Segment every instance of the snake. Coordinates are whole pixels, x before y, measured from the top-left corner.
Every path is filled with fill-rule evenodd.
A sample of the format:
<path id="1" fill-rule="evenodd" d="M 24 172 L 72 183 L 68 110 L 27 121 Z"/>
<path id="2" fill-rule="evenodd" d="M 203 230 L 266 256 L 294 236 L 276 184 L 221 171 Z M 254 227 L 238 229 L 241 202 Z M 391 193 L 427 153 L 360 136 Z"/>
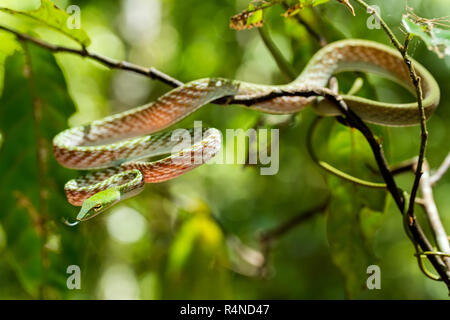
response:
<path id="1" fill-rule="evenodd" d="M 298 112 L 309 106 L 322 116 L 338 116 L 343 113 L 328 99 L 317 96 L 283 95 L 284 92 L 308 92 L 327 89 L 331 78 L 341 72 L 368 72 L 396 82 L 415 95 L 415 88 L 410 77 L 410 72 L 399 52 L 383 44 L 367 40 L 347 39 L 330 43 L 316 52 L 296 79 L 289 83 L 280 85 L 257 84 L 225 78 L 205 78 L 192 81 L 175 88 L 152 102 L 87 124 L 70 128 L 58 133 L 53 140 L 53 151 L 56 159 L 62 166 L 72 169 L 94 171 L 69 181 L 63 186 L 68 202 L 81 208 L 73 224 L 90 219 L 116 204 L 141 192 L 146 184 L 170 180 L 195 168 L 213 158 L 221 148 L 221 132 L 214 128 L 201 129 L 201 134 L 195 134 L 194 129 L 186 130 L 185 135 L 192 140 L 181 149 L 179 139 L 174 138 L 174 131 L 163 131 L 209 103 L 223 99 L 230 101 L 255 101 L 244 106 L 264 113 L 279 114 L 290 114 Z M 417 101 L 409 103 L 392 103 L 373 100 L 350 94 L 342 94 L 341 98 L 349 109 L 366 122 L 384 126 L 410 126 L 420 124 L 420 114 Z M 422 106 L 427 120 L 439 104 L 440 94 L 439 86 L 429 71 L 418 62 L 410 59 L 419 78 L 423 94 Z M 192 161 L 193 156 L 201 154 L 200 161 Z"/>

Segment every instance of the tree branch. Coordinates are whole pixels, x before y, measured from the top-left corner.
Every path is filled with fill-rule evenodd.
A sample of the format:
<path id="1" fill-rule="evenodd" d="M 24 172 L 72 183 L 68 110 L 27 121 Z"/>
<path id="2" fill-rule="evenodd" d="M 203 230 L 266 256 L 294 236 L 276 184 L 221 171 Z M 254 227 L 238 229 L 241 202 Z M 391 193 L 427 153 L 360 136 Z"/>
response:
<path id="1" fill-rule="evenodd" d="M 297 14 L 293 16 L 296 21 L 303 26 L 306 30 L 313 38 L 317 40 L 321 47 L 323 47 L 327 45 L 327 40 L 321 35 L 312 28 L 298 13 Z M 286 9 L 290 8 L 286 1 L 283 1 L 282 4 L 285 9 Z"/>
<path id="2" fill-rule="evenodd" d="M 410 34 L 407 34 L 404 45 L 402 45 L 395 36 L 392 31 L 382 18 L 379 13 L 362 0 L 354 0 L 367 10 L 371 14 L 375 16 L 388 36 L 392 44 L 395 46 L 402 56 L 405 63 L 410 73 L 411 80 L 415 88 L 420 118 L 421 134 L 421 141 L 416 173 L 413 185 L 411 191 L 410 201 L 407 213 L 410 217 L 410 225 L 415 218 L 414 215 L 414 209 L 415 199 L 419 185 L 420 180 L 422 173 L 422 168 L 425 155 L 428 135 L 426 124 L 426 117 L 422 102 L 423 96 L 420 78 L 417 75 L 411 60 L 407 54 L 407 50 L 410 39 Z"/>
<path id="3" fill-rule="evenodd" d="M 290 64 L 283 56 L 281 52 L 275 44 L 271 38 L 267 30 L 263 27 L 257 28 L 260 36 L 264 43 L 266 47 L 269 51 L 274 59 L 278 67 L 283 74 L 287 79 L 288 81 L 292 81 L 296 78 L 297 74 Z"/>
<path id="4" fill-rule="evenodd" d="M 443 225 L 439 216 L 438 210 L 435 203 L 433 195 L 429 169 L 428 163 L 425 160 L 423 168 L 424 170 L 422 177 L 420 181 L 420 189 L 423 201 L 423 206 L 435 238 L 439 250 L 444 253 L 450 254 L 450 247 L 449 240 Z M 443 260 L 447 266 L 449 277 L 450 275 L 450 257 L 442 257 Z"/>
<path id="5" fill-rule="evenodd" d="M 441 165 L 438 169 L 430 178 L 430 182 L 432 186 L 438 182 L 444 175 L 448 170 L 450 166 L 450 151 Z"/>
<path id="6" fill-rule="evenodd" d="M 307 221 L 313 217 L 317 214 L 325 211 L 329 204 L 329 197 L 323 203 L 313 208 L 299 214 L 295 215 L 283 223 L 271 229 L 265 231 L 261 233 L 260 241 L 263 243 L 268 244 L 277 239 L 291 230 L 297 226 Z"/>
<path id="7" fill-rule="evenodd" d="M 293 229 L 303 223 L 307 222 L 318 214 L 324 212 L 328 206 L 330 201 L 329 196 L 323 203 L 304 212 L 295 215 L 291 218 L 277 226 L 271 229 L 262 232 L 260 238 L 261 251 L 264 258 L 262 263 L 259 268 L 259 274 L 263 276 L 267 273 L 267 266 L 268 264 L 271 246 L 273 242 Z"/>
<path id="8" fill-rule="evenodd" d="M 172 87 L 177 87 L 183 85 L 183 83 L 171 77 L 152 67 L 148 68 L 136 65 L 126 61 L 119 61 L 94 53 L 89 52 L 85 48 L 79 49 L 60 46 L 49 43 L 37 38 L 28 35 L 1 25 L 0 24 L 0 29 L 13 34 L 20 40 L 24 42 L 29 42 L 55 53 L 68 53 L 91 59 L 100 63 L 110 68 L 131 71 L 165 83 Z"/>

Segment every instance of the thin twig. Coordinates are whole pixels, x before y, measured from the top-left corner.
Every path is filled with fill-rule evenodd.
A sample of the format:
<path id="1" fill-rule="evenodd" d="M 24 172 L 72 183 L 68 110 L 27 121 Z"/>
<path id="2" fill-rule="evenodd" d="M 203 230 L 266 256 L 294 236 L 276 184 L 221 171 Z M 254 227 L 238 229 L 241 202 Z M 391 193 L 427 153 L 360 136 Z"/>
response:
<path id="1" fill-rule="evenodd" d="M 258 32 L 263 42 L 275 61 L 280 71 L 285 77 L 288 81 L 292 81 L 296 78 L 297 74 L 292 66 L 284 57 L 279 49 L 275 44 L 271 38 L 268 32 L 264 27 L 258 28 Z M 252 152 L 256 152 L 256 150 L 250 150 L 250 149 L 255 141 L 253 136 L 249 138 L 249 145 L 245 160 L 244 167 L 245 168 L 250 166 L 249 159 Z M 253 129 L 258 129 L 264 125 L 264 119 L 262 114 L 260 114 L 257 119 Z M 291 123 L 293 118 L 287 119 L 287 124 Z"/>
<path id="2" fill-rule="evenodd" d="M 342 179 L 350 182 L 356 185 L 362 186 L 370 188 L 379 188 L 386 189 L 387 187 L 385 183 L 381 183 L 369 181 L 364 180 L 351 175 L 338 169 L 324 161 L 321 161 L 316 154 L 314 150 L 313 143 L 313 139 L 314 133 L 321 119 L 324 119 L 319 116 L 314 119 L 308 130 L 306 140 L 306 147 L 309 154 L 314 163 L 326 171 Z"/>
<path id="3" fill-rule="evenodd" d="M 271 250 L 272 243 L 296 227 L 308 221 L 314 217 L 318 214 L 324 212 L 328 206 L 330 201 L 329 196 L 323 203 L 304 212 L 295 215 L 291 218 L 277 226 L 271 229 L 262 232 L 260 238 L 261 251 L 264 257 L 263 262 L 259 268 L 259 274 L 264 277 L 267 273 L 267 267 Z"/>
<path id="4" fill-rule="evenodd" d="M 299 24 L 301 24 L 312 37 L 317 40 L 321 47 L 323 47 L 327 45 L 327 40 L 321 35 L 314 30 L 298 13 L 297 14 L 293 16 Z M 286 9 L 290 8 L 286 1 L 283 1 L 282 4 L 285 9 Z"/>
<path id="5" fill-rule="evenodd" d="M 363 1 L 361 0 L 353 0 L 356 2 L 360 5 L 365 8 L 368 13 L 375 16 L 380 23 L 381 26 L 388 36 L 391 42 L 398 51 L 401 52 L 403 51 L 403 47 L 402 45 L 395 36 L 392 31 L 386 23 L 382 18 L 380 14 L 373 8 Z"/>
<path id="6" fill-rule="evenodd" d="M 414 202 L 419 186 L 421 177 L 423 173 L 423 165 L 425 157 L 428 135 L 426 124 L 426 117 L 423 105 L 423 95 L 421 83 L 421 79 L 417 75 L 414 67 L 411 61 L 408 56 L 407 51 L 410 36 L 411 35 L 407 34 L 403 51 L 402 55 L 407 66 L 409 70 L 411 79 L 415 87 L 418 106 L 420 116 L 421 138 L 420 149 L 418 157 L 417 164 L 416 172 L 414 182 L 411 190 L 411 194 L 410 199 L 411 199 L 407 213 L 411 219 L 414 219 Z"/>
<path id="7" fill-rule="evenodd" d="M 402 56 L 405 63 L 409 71 L 411 80 L 415 88 L 419 114 L 420 115 L 421 137 L 420 149 L 417 164 L 417 168 L 415 177 L 411 192 L 410 201 L 407 213 L 410 217 L 410 224 L 414 219 L 414 209 L 415 199 L 419 186 L 420 179 L 422 174 L 422 167 L 425 156 L 428 134 L 426 126 L 426 117 L 422 102 L 423 96 L 421 81 L 416 72 L 411 60 L 408 55 L 407 50 L 411 35 L 407 33 L 405 40 L 405 44 L 402 45 L 382 18 L 378 12 L 362 0 L 354 0 L 366 9 L 371 14 L 375 16 L 380 23 L 381 26 L 388 36 L 392 44 L 395 46 Z"/>
<path id="8" fill-rule="evenodd" d="M 158 80 L 171 86 L 172 87 L 177 87 L 183 85 L 183 83 L 171 77 L 152 67 L 150 68 L 142 67 L 126 61 L 119 61 L 100 55 L 96 53 L 92 53 L 83 48 L 79 49 L 55 45 L 33 37 L 4 26 L 0 25 L 0 29 L 13 34 L 20 40 L 32 43 L 55 53 L 69 53 L 94 60 L 110 68 L 131 71 Z"/>
<path id="9" fill-rule="evenodd" d="M 294 215 L 294 216 L 283 223 L 271 229 L 265 231 L 261 233 L 260 241 L 267 244 L 277 239 L 291 230 L 297 226 L 307 221 L 313 217 L 317 214 L 325 211 L 329 204 L 329 197 L 323 203 L 313 208 L 299 214 Z"/>
<path id="10" fill-rule="evenodd" d="M 391 173 L 394 175 L 396 175 L 407 172 L 411 172 L 413 170 L 417 163 L 417 157 L 414 157 L 414 158 L 407 160 L 395 165 L 391 166 Z"/>
<path id="11" fill-rule="evenodd" d="M 450 246 L 447 234 L 442 223 L 434 200 L 430 178 L 429 167 L 427 162 L 425 160 L 423 167 L 423 173 L 422 177 L 420 181 L 420 189 L 423 201 L 423 206 L 435 238 L 438 249 L 442 252 L 446 254 L 450 254 Z M 449 271 L 449 277 L 450 275 L 450 257 L 442 257 L 443 260 L 446 264 Z"/>
<path id="12" fill-rule="evenodd" d="M 295 79 L 297 75 L 297 73 L 290 64 L 283 56 L 281 52 L 275 44 L 271 38 L 267 30 L 263 27 L 257 28 L 258 32 L 266 47 L 269 51 L 274 59 L 278 67 L 283 74 L 289 82 Z"/>
<path id="13" fill-rule="evenodd" d="M 432 186 L 435 184 L 443 177 L 450 167 L 450 151 L 441 165 L 438 169 L 430 178 L 430 182 Z"/>

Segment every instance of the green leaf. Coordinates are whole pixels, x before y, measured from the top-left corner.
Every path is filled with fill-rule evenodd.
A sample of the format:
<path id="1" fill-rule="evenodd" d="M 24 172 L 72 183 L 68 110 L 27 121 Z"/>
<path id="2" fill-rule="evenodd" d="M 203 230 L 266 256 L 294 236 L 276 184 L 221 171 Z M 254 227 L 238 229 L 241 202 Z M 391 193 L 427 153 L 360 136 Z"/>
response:
<path id="1" fill-rule="evenodd" d="M 386 214 L 383 212 L 371 210 L 369 207 L 365 207 L 359 212 L 360 227 L 366 244 L 369 249 L 373 248 L 373 244 L 376 233 L 381 227 L 385 220 Z M 389 199 L 391 198 L 386 198 Z"/>
<path id="2" fill-rule="evenodd" d="M 7 241 L 6 234 L 2 225 L 1 223 L 0 225 L 0 253 L 4 250 L 7 245 Z"/>
<path id="3" fill-rule="evenodd" d="M 303 7 L 308 6 L 317 6 L 324 3 L 328 2 L 330 0 L 299 0 L 300 7 L 301 6 Z"/>
<path id="4" fill-rule="evenodd" d="M 2 207 L 0 218 L 8 240 L 8 247 L 4 250 L 7 262 L 16 274 L 23 288 L 33 297 L 38 297 L 41 292 L 40 287 L 44 285 L 44 274 L 48 281 L 66 276 L 65 271 L 67 266 L 79 260 L 75 255 L 65 256 L 69 261 L 62 260 L 60 256 L 52 252 L 43 255 L 48 225 L 58 223 L 62 217 L 74 215 L 73 208 L 68 203 L 63 191 L 63 185 L 70 177 L 70 171 L 60 166 L 52 155 L 52 138 L 60 131 L 67 127 L 67 118 L 76 110 L 68 94 L 63 76 L 50 52 L 35 46 L 28 46 L 31 68 L 27 67 L 24 54 L 17 53 L 7 58 L 5 66 L 5 82 L 4 93 L 0 100 L 0 130 L 4 135 L 3 145 L 0 151 L 0 200 Z M 70 248 L 78 243 L 72 238 L 67 237 L 68 230 L 61 228 L 59 232 L 63 238 L 62 249 L 66 253 L 71 252 Z M 60 281 L 54 284 L 64 289 L 65 283 Z"/>
<path id="5" fill-rule="evenodd" d="M 0 11 L 2 11 L 10 14 L 27 18 L 37 22 L 60 32 L 72 39 L 78 42 L 81 46 L 87 47 L 91 42 L 90 38 L 83 29 L 70 29 L 67 24 L 70 17 L 66 12 L 57 7 L 54 3 L 49 0 L 41 0 L 41 5 L 38 9 L 30 11 L 21 11 L 13 10 L 8 8 L 0 7 Z"/>
<path id="6" fill-rule="evenodd" d="M 415 22 L 410 19 L 407 15 L 403 15 L 402 23 L 405 28 L 407 32 L 420 38 L 426 45 L 429 50 L 435 52 L 442 59 L 445 55 L 450 56 L 450 30 L 446 30 L 439 28 L 435 27 L 432 23 L 425 24 L 420 22 Z"/>
<path id="7" fill-rule="evenodd" d="M 16 50 L 20 50 L 21 48 L 14 35 L 13 35 L 4 31 L 0 32 L 0 97 L 1 95 L 3 90 L 4 78 L 4 64 L 7 57 L 13 54 Z M 0 136 L 0 147 L 1 145 L 1 134 Z"/>
<path id="8" fill-rule="evenodd" d="M 227 274 L 224 268 L 227 262 L 225 242 L 223 234 L 221 230 L 213 220 L 205 213 L 195 213 L 194 216 L 185 221 L 177 233 L 169 252 L 167 274 L 166 273 L 169 283 L 167 286 L 168 290 L 176 284 L 177 288 L 176 293 L 183 292 L 193 298 L 199 298 L 203 297 L 214 298 L 226 298 L 228 293 L 227 284 Z"/>

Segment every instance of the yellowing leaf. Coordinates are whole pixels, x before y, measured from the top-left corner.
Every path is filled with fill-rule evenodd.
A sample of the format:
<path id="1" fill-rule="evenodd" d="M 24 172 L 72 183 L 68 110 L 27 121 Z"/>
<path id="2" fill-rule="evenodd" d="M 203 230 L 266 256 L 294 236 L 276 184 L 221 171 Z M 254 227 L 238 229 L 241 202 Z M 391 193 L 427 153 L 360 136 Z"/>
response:
<path id="1" fill-rule="evenodd" d="M 300 3 L 288 8 L 283 14 L 284 17 L 290 17 L 298 13 L 303 7 Z"/>
<path id="2" fill-rule="evenodd" d="M 294 5 L 289 7 L 282 15 L 285 17 L 290 17 L 296 14 L 306 7 L 314 7 L 320 5 L 329 1 L 330 0 L 300 0 L 299 2 Z"/>
<path id="3" fill-rule="evenodd" d="M 329 1 L 330 0 L 314 0 L 313 2 L 313 6 L 317 6 L 325 3 Z"/>
<path id="4" fill-rule="evenodd" d="M 171 272 L 172 271 L 180 270 L 188 261 L 195 250 L 200 250 L 202 255 L 206 260 L 210 259 L 214 259 L 217 254 L 220 253 L 220 248 L 223 248 L 223 236 L 221 231 L 216 224 L 212 222 L 209 218 L 199 215 L 186 222 L 178 233 L 171 250 L 169 262 Z"/>
<path id="5" fill-rule="evenodd" d="M 262 9 L 257 9 L 259 10 L 251 11 L 245 11 L 236 15 L 232 16 L 230 20 L 230 28 L 237 30 L 250 29 L 254 27 L 262 27 L 263 25 L 263 14 Z"/>
<path id="6" fill-rule="evenodd" d="M 262 0 L 260 1 L 253 1 L 248 5 L 247 9 L 242 12 L 231 17 L 230 22 L 230 28 L 237 30 L 250 29 L 254 27 L 263 27 L 263 10 L 268 8 L 278 3 L 280 0 L 276 0 L 266 1 Z"/>
<path id="7" fill-rule="evenodd" d="M 20 50 L 21 48 L 14 35 L 6 33 L 7 32 L 0 32 L 0 97 L 1 95 L 3 90 L 4 78 L 4 64 L 7 57 L 13 54 L 16 50 Z"/>

